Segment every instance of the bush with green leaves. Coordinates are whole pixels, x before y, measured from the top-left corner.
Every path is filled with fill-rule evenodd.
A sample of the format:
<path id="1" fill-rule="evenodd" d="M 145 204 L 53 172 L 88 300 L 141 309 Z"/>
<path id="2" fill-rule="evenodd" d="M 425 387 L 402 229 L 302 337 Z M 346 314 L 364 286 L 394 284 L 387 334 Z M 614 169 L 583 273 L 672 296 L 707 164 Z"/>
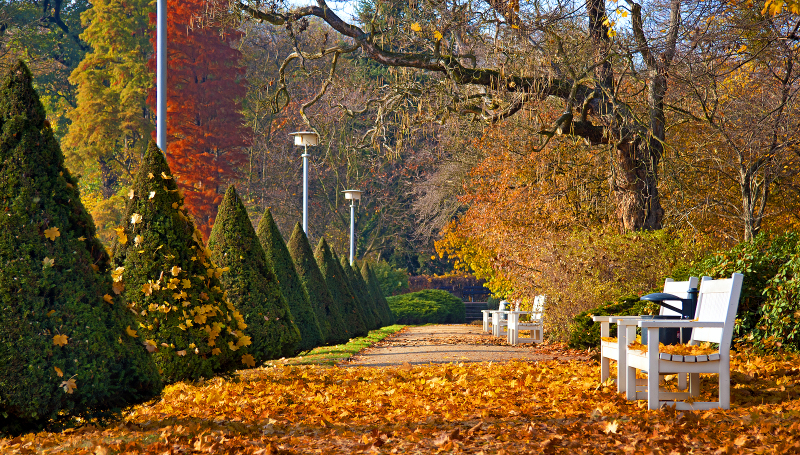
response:
<path id="1" fill-rule="evenodd" d="M 338 306 L 350 338 L 364 336 L 369 332 L 362 316 L 363 310 L 352 291 L 343 270 L 323 237 L 317 245 L 314 255 L 320 270 L 324 277 L 334 302 Z"/>
<path id="2" fill-rule="evenodd" d="M 394 296 L 387 298 L 388 304 L 396 319 L 396 323 L 402 324 L 449 323 L 465 323 L 465 307 L 462 300 L 448 292 L 443 290 L 426 289 L 421 291 Z"/>
<path id="3" fill-rule="evenodd" d="M 257 234 L 263 248 L 267 261 L 277 278 L 282 294 L 286 300 L 292 315 L 292 319 L 299 330 L 301 335 L 299 350 L 307 351 L 324 344 L 325 340 L 317 318 L 306 291 L 295 269 L 291 256 L 269 209 L 267 209 L 258 225 Z"/>
<path id="4" fill-rule="evenodd" d="M 300 332 L 293 322 L 288 305 L 281 292 L 281 288 L 254 230 L 247 211 L 232 184 L 227 190 L 218 211 L 208 243 L 208 248 L 212 253 L 212 259 L 218 266 L 229 270 L 220 277 L 228 301 L 234 304 L 244 318 L 252 343 L 248 349 L 258 365 L 265 360 L 295 356 L 300 339 Z"/>
<path id="5" fill-rule="evenodd" d="M 378 280 L 369 264 L 365 262 L 361 268 L 360 272 L 362 277 L 366 282 L 369 291 L 376 305 L 383 326 L 387 326 L 395 324 L 395 318 L 390 308 L 386 299 L 378 285 Z"/>
<path id="6" fill-rule="evenodd" d="M 126 224 L 118 228 L 113 247 L 113 277 L 131 311 L 138 315 L 139 324 L 129 332 L 144 342 L 159 367 L 162 377 L 167 383 L 211 377 L 247 366 L 255 366 L 255 359 L 248 351 L 249 340 L 243 315 L 224 296 L 219 279 L 226 270 L 213 264 L 210 253 L 203 243 L 202 234 L 196 229 L 184 204 L 184 200 L 161 150 L 151 141 L 129 194 L 126 210 Z"/>
<path id="7" fill-rule="evenodd" d="M 575 349 L 583 349 L 592 348 L 600 346 L 601 337 L 600 334 L 600 324 L 593 321 L 592 316 L 621 315 L 636 315 L 657 314 L 658 310 L 654 305 L 649 302 L 640 300 L 639 297 L 631 296 L 623 297 L 615 301 L 607 302 L 595 308 L 580 313 L 575 316 L 570 327 L 568 346 Z M 616 324 L 612 324 L 610 332 L 610 336 L 616 336 Z"/>
<path id="8" fill-rule="evenodd" d="M 371 266 L 378 281 L 378 285 L 384 297 L 396 295 L 409 290 L 409 274 L 407 270 L 393 267 L 386 261 L 378 261 Z"/>
<path id="9" fill-rule="evenodd" d="M 351 337 L 340 309 L 334 300 L 328 287 L 325 278 L 320 270 L 305 233 L 299 223 L 297 223 L 287 246 L 293 261 L 297 274 L 307 293 L 324 335 L 326 344 L 336 344 L 347 342 Z"/>
<path id="10" fill-rule="evenodd" d="M 340 259 L 340 264 L 355 295 L 363 311 L 362 315 L 368 330 L 373 330 L 381 327 L 381 320 L 374 302 L 368 290 L 366 285 L 361 278 L 361 275 L 354 270 L 354 266 L 357 268 L 356 262 L 352 267 L 343 255 Z"/>
<path id="11" fill-rule="evenodd" d="M 687 275 L 702 277 L 709 276 L 715 279 L 730 278 L 734 272 L 745 274 L 738 308 L 736 325 L 734 331 L 734 339 L 754 341 L 756 347 L 769 348 L 777 339 L 763 345 L 760 340 L 767 340 L 772 336 L 784 332 L 783 324 L 795 324 L 785 311 L 792 307 L 792 295 L 786 290 L 793 286 L 788 282 L 793 280 L 792 263 L 797 254 L 800 238 L 796 232 L 788 232 L 771 238 L 762 232 L 751 241 L 739 243 L 729 250 L 714 253 L 696 263 L 688 270 Z"/>
<path id="12" fill-rule="evenodd" d="M 747 339 L 764 350 L 770 351 L 784 349 L 795 351 L 800 351 L 800 244 L 798 244 L 774 276 L 768 281 L 764 290 L 765 303 L 760 308 L 760 318 Z"/>
<path id="13" fill-rule="evenodd" d="M 64 157 L 50 127 L 46 122 L 46 113 L 32 85 L 32 77 L 27 67 L 19 61 L 0 84 L 0 248 L 0 433 L 16 433 L 44 428 L 49 425 L 56 427 L 75 417 L 88 421 L 113 417 L 123 408 L 152 398 L 160 393 L 162 386 L 156 367 L 139 341 L 125 332 L 136 321 L 112 289 L 108 256 L 97 237 L 94 224 L 81 202 L 77 182 L 64 165 Z"/>

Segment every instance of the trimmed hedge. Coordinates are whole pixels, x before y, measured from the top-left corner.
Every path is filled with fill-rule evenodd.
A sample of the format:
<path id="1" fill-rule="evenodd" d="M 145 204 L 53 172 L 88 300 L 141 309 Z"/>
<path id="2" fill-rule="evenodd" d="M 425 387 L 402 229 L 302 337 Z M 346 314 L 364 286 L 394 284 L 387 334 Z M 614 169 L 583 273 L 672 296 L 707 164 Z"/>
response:
<path id="1" fill-rule="evenodd" d="M 287 247 L 293 260 L 296 271 L 308 295 L 315 312 L 327 344 L 337 344 L 346 342 L 351 339 L 338 305 L 334 301 L 328 288 L 325 278 L 319 268 L 305 233 L 298 222 L 295 227 Z"/>
<path id="2" fill-rule="evenodd" d="M 324 344 L 325 340 L 323 333 L 306 291 L 295 269 L 291 255 L 268 208 L 258 224 L 257 235 L 262 246 L 268 263 L 276 275 L 282 293 L 288 304 L 294 322 L 301 334 L 299 349 L 303 351 L 307 351 Z"/>
<path id="3" fill-rule="evenodd" d="M 227 273 L 222 273 L 221 279 L 228 301 L 234 304 L 243 315 L 252 344 L 248 350 L 255 358 L 256 364 L 260 364 L 267 360 L 283 357 L 291 357 L 297 352 L 297 347 L 300 341 L 300 332 L 293 322 L 289 308 L 283 296 L 277 279 L 258 239 L 247 212 L 232 184 L 227 190 L 218 211 L 207 246 L 212 253 L 212 258 L 218 267 L 230 269 Z"/>
<path id="4" fill-rule="evenodd" d="M 350 287 L 344 272 L 323 237 L 319 242 L 314 254 L 319 268 L 323 275 L 335 303 L 338 307 L 343 319 L 349 338 L 366 336 L 368 331 L 362 316 L 362 309 Z"/>
<path id="5" fill-rule="evenodd" d="M 575 349 L 586 349 L 600 346 L 600 324 L 593 321 L 591 316 L 620 315 L 638 315 L 651 314 L 653 307 L 646 301 L 641 301 L 638 297 L 631 296 L 624 297 L 614 302 L 607 302 L 595 308 L 580 313 L 574 317 L 570 329 L 570 334 L 568 346 Z M 610 336 L 616 336 L 616 324 L 611 326 Z"/>
<path id="6" fill-rule="evenodd" d="M 0 242 L 0 433 L 16 433 L 41 429 L 50 425 L 56 428 L 75 416 L 87 421 L 115 416 L 122 408 L 148 400 L 160 394 L 162 386 L 157 369 L 139 340 L 127 334 L 125 329 L 136 325 L 134 318 L 112 289 L 108 255 L 96 236 L 95 225 L 80 200 L 77 181 L 64 166 L 64 157 L 50 127 L 46 122 L 46 113 L 32 85 L 31 72 L 19 61 L 0 84 Z"/>
<path id="7" fill-rule="evenodd" d="M 380 315 L 383 326 L 387 326 L 395 324 L 395 317 L 390 308 L 387 301 L 378 284 L 378 280 L 372 268 L 366 263 L 362 266 L 360 274 L 366 282 L 370 292 L 375 302 Z"/>
<path id="8" fill-rule="evenodd" d="M 346 258 L 342 256 L 339 261 L 342 269 L 343 269 L 351 289 L 354 293 L 358 301 L 362 311 L 361 313 L 368 330 L 374 330 L 381 326 L 378 313 L 372 298 L 365 284 L 360 277 L 360 273 L 356 273 L 353 267 L 351 266 Z"/>
<path id="9" fill-rule="evenodd" d="M 249 337 L 243 330 L 247 327 L 243 316 L 223 295 L 220 278 L 224 270 L 212 263 L 210 251 L 204 246 L 201 232 L 195 228 L 165 157 L 155 143 L 151 141 L 135 179 L 126 209 L 126 223 L 118 229 L 113 245 L 116 282 L 124 287 L 123 296 L 128 307 L 138 315 L 137 336 L 151 351 L 164 381 L 169 383 L 211 377 L 247 366 L 255 366 L 254 358 L 248 353 Z"/>
<path id="10" fill-rule="evenodd" d="M 465 307 L 463 301 L 446 291 L 440 290 L 428 289 L 420 291 L 386 298 L 388 305 L 394 315 L 398 324 L 452 323 L 465 323 Z"/>

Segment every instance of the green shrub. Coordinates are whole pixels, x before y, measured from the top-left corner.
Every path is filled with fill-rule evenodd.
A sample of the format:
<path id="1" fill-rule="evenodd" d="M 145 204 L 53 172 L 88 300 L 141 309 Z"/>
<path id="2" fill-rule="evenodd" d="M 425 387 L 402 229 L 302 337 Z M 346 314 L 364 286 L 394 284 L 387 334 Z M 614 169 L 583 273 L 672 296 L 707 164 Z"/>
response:
<path id="1" fill-rule="evenodd" d="M 303 286 L 295 269 L 291 256 L 283 239 L 272 217 L 268 208 L 258 225 L 257 234 L 266 256 L 267 261 L 277 277 L 282 293 L 288 304 L 294 322 L 301 334 L 299 349 L 303 351 L 307 351 L 324 344 L 325 340 L 316 315 L 309 299 L 308 293 Z"/>
<path id="2" fill-rule="evenodd" d="M 446 291 L 429 289 L 420 291 L 387 298 L 388 305 L 396 318 L 396 323 L 401 324 L 448 323 L 465 323 L 465 307 L 463 301 Z"/>
<path id="3" fill-rule="evenodd" d="M 372 268 L 377 280 L 377 283 L 384 297 L 395 295 L 409 290 L 409 275 L 407 270 L 393 267 L 386 261 L 379 261 L 373 264 Z"/>
<path id="4" fill-rule="evenodd" d="M 125 329 L 136 325 L 133 317 L 112 289 L 108 255 L 96 236 L 95 225 L 81 202 L 77 182 L 64 165 L 64 157 L 50 127 L 46 123 L 46 112 L 33 88 L 31 72 L 19 61 L 0 85 L 0 254 L 0 433 L 15 433 L 40 429 L 50 424 L 61 424 L 73 417 L 89 420 L 114 416 L 123 408 L 156 397 L 162 388 L 157 369 L 139 340 L 128 335 Z"/>
<path id="5" fill-rule="evenodd" d="M 294 356 L 300 341 L 300 332 L 293 322 L 288 305 L 282 294 L 276 277 L 267 259 L 250 220 L 247 211 L 236 192 L 234 187 L 230 185 L 219 208 L 208 243 L 208 247 L 217 266 L 229 269 L 227 273 L 222 274 L 221 281 L 228 300 L 241 312 L 248 327 L 247 332 L 252 337 L 249 351 L 254 357 L 257 365 L 266 360 Z"/>
<path id="6" fill-rule="evenodd" d="M 388 303 L 378 285 L 378 281 L 371 267 L 365 262 L 361 269 L 361 277 L 366 280 L 367 286 L 372 297 L 376 304 L 383 326 L 387 326 L 395 324 L 395 318 L 391 310 L 388 305 Z"/>
<path id="7" fill-rule="evenodd" d="M 570 329 L 568 344 L 569 347 L 575 349 L 584 349 L 600 346 L 600 324 L 593 321 L 592 316 L 619 315 L 638 315 L 653 314 L 657 313 L 658 309 L 648 302 L 639 300 L 639 297 L 630 296 L 621 298 L 613 302 L 607 302 L 595 308 L 580 313 L 574 317 Z M 610 332 L 610 336 L 616 336 L 616 324 L 612 324 Z"/>
<path id="8" fill-rule="evenodd" d="M 324 277 L 317 264 L 307 238 L 299 223 L 297 223 L 287 246 L 294 263 L 297 274 L 307 293 L 312 306 L 315 312 L 325 339 L 325 344 L 336 344 L 348 341 L 350 337 L 339 307 L 334 301 Z"/>
<path id="9" fill-rule="evenodd" d="M 761 345 L 760 341 L 780 333 L 784 333 L 783 324 L 794 324 L 791 319 L 784 320 L 792 306 L 791 301 L 797 298 L 797 293 L 793 298 L 790 290 L 793 286 L 787 281 L 793 281 L 792 263 L 797 254 L 800 237 L 797 233 L 790 232 L 771 238 L 762 232 L 749 242 L 741 242 L 729 250 L 712 254 L 692 266 L 687 274 L 700 277 L 709 276 L 715 279 L 728 278 L 735 272 L 745 274 L 737 315 L 737 321 L 734 332 L 734 340 L 756 340 L 756 347 L 770 348 L 768 345 Z"/>
<path id="10" fill-rule="evenodd" d="M 315 259 L 324 277 L 334 302 L 338 306 L 350 338 L 354 337 L 365 336 L 368 332 L 362 315 L 363 311 L 349 286 L 347 277 L 323 237 L 319 242 L 315 251 Z"/>
<path id="11" fill-rule="evenodd" d="M 132 186 L 126 210 L 126 224 L 118 228 L 113 247 L 113 261 L 116 283 L 125 287 L 123 295 L 126 305 L 139 316 L 138 337 L 147 344 L 161 372 L 162 378 L 168 383 L 212 377 L 216 374 L 230 372 L 246 365 L 255 366 L 254 358 L 248 352 L 249 336 L 243 331 L 246 325 L 242 314 L 229 302 L 225 301 L 219 278 L 224 271 L 211 262 L 210 253 L 204 246 L 201 233 L 196 229 L 183 203 L 183 199 L 164 156 L 155 143 L 151 141 Z"/>
<path id="12" fill-rule="evenodd" d="M 348 281 L 363 311 L 362 315 L 368 330 L 373 330 L 381 327 L 379 316 L 374 302 L 366 286 L 361 277 L 360 273 L 356 273 L 346 258 L 342 256 L 339 261 L 341 266 L 344 271 Z"/>

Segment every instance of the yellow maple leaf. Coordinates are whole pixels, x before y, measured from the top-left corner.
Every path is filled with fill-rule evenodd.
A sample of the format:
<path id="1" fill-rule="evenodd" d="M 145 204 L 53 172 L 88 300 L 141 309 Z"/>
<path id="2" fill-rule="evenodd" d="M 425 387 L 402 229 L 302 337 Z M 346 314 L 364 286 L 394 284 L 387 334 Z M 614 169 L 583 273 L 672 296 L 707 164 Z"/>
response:
<path id="1" fill-rule="evenodd" d="M 57 311 L 53 310 L 50 310 L 47 314 L 48 317 L 52 316 Z"/>
<path id="2" fill-rule="evenodd" d="M 135 246 L 139 246 L 142 242 L 143 239 L 142 238 L 140 235 L 136 235 L 134 239 Z"/>
<path id="3" fill-rule="evenodd" d="M 247 346 L 252 344 L 250 336 L 244 335 L 238 339 L 237 342 L 237 347 Z"/>
<path id="4" fill-rule="evenodd" d="M 251 367 L 255 367 L 255 360 L 251 354 L 247 354 L 242 356 L 242 363 Z"/>
<path id="5" fill-rule="evenodd" d="M 131 217 L 131 224 L 137 225 L 136 224 L 141 222 L 142 221 L 142 217 L 140 214 L 136 213 L 133 213 Z"/>
<path id="6" fill-rule="evenodd" d="M 55 227 L 51 227 L 51 228 L 45 230 L 44 233 L 45 237 L 53 241 L 58 237 L 61 235 L 59 231 L 59 228 Z"/>
<path id="7" fill-rule="evenodd" d="M 55 335 L 53 338 L 53 344 L 55 345 L 62 346 L 66 345 L 68 341 L 68 337 L 67 336 L 63 334 L 58 334 L 60 335 Z"/>
<path id="8" fill-rule="evenodd" d="M 172 179 L 172 176 L 168 176 L 165 172 L 162 172 L 161 175 L 162 178 L 165 179 Z"/>
<path id="9" fill-rule="evenodd" d="M 147 350 L 147 351 L 151 353 L 156 351 L 157 349 L 157 345 L 155 341 L 153 340 L 144 340 L 143 344 Z"/>
<path id="10" fill-rule="evenodd" d="M 419 23 L 416 22 L 411 24 L 410 29 L 415 32 L 419 32 L 421 31 L 421 27 Z"/>
<path id="11" fill-rule="evenodd" d="M 615 433 L 616 434 L 618 429 L 619 423 L 619 422 L 615 420 L 610 422 L 608 421 L 604 422 L 604 427 L 603 431 L 607 434 L 611 433 Z"/>
<path id="12" fill-rule="evenodd" d="M 190 289 L 191 287 L 191 281 L 188 279 L 183 279 L 182 282 L 181 282 L 184 289 Z"/>
<path id="13" fill-rule="evenodd" d="M 114 304 L 112 295 L 106 294 L 103 296 L 103 300 L 106 302 L 110 304 Z"/>
<path id="14" fill-rule="evenodd" d="M 54 367 L 54 369 L 58 377 L 63 377 L 63 371 L 57 367 Z"/>
<path id="15" fill-rule="evenodd" d="M 81 241 L 85 241 L 87 238 L 83 236 L 82 236 L 77 239 L 77 240 Z"/>
<path id="16" fill-rule="evenodd" d="M 43 267 L 53 267 L 54 263 L 54 259 L 52 258 L 45 257 L 43 260 Z"/>
<path id="17" fill-rule="evenodd" d="M 442 33 L 437 30 L 437 31 L 434 32 L 434 38 L 438 41 L 440 41 L 443 37 Z"/>
<path id="18" fill-rule="evenodd" d="M 171 270 L 171 274 L 176 277 L 179 275 L 182 270 L 181 267 L 177 266 L 173 266 Z"/>
<path id="19" fill-rule="evenodd" d="M 125 267 L 117 267 L 111 274 L 114 281 L 117 282 L 121 281 L 123 273 L 124 273 Z"/>
<path id="20" fill-rule="evenodd" d="M 148 173 L 148 178 L 150 179 L 154 178 L 154 174 L 152 173 Z"/>
<path id="21" fill-rule="evenodd" d="M 153 289 L 153 287 L 151 283 L 144 283 L 142 287 L 142 292 L 147 296 L 152 295 Z"/>
<path id="22" fill-rule="evenodd" d="M 176 354 L 179 356 L 185 356 L 186 354 L 186 350 L 179 350 L 181 351 L 176 351 Z"/>
<path id="23" fill-rule="evenodd" d="M 234 345 L 233 341 L 229 341 L 228 343 L 230 351 L 235 351 L 239 349 L 239 346 L 235 345 Z"/>
<path id="24" fill-rule="evenodd" d="M 124 290 L 124 284 L 120 282 L 114 282 L 112 285 L 112 289 L 115 294 L 117 295 L 121 294 Z"/>
<path id="25" fill-rule="evenodd" d="M 138 337 L 137 332 L 138 331 L 134 330 L 128 325 L 125 330 L 128 335 L 134 338 L 136 338 Z"/>
<path id="26" fill-rule="evenodd" d="M 74 378 L 71 378 L 67 380 L 62 382 L 60 386 L 64 389 L 64 391 L 70 394 L 72 394 L 75 389 L 77 389 L 77 386 L 75 381 Z"/>
<path id="27" fill-rule="evenodd" d="M 217 355 L 221 354 L 221 349 L 217 348 L 213 348 L 211 352 L 212 355 Z"/>
<path id="28" fill-rule="evenodd" d="M 173 202 L 172 204 L 172 208 L 174 209 L 178 209 L 179 207 L 179 206 L 178 202 Z"/>

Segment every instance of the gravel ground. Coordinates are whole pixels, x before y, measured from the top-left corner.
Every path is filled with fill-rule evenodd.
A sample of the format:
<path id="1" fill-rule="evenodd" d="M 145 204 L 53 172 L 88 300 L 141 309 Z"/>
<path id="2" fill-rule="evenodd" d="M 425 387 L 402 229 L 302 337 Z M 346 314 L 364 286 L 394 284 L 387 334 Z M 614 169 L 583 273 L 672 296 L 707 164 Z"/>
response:
<path id="1" fill-rule="evenodd" d="M 340 366 L 362 366 L 381 367 L 437 363 L 460 362 L 503 362 L 513 360 L 538 361 L 561 359 L 562 360 L 586 360 L 589 356 L 587 352 L 566 349 L 562 344 L 525 344 L 513 346 L 507 344 L 505 338 L 494 337 L 489 333 L 483 332 L 480 325 L 451 324 L 408 327 L 362 351 Z"/>

